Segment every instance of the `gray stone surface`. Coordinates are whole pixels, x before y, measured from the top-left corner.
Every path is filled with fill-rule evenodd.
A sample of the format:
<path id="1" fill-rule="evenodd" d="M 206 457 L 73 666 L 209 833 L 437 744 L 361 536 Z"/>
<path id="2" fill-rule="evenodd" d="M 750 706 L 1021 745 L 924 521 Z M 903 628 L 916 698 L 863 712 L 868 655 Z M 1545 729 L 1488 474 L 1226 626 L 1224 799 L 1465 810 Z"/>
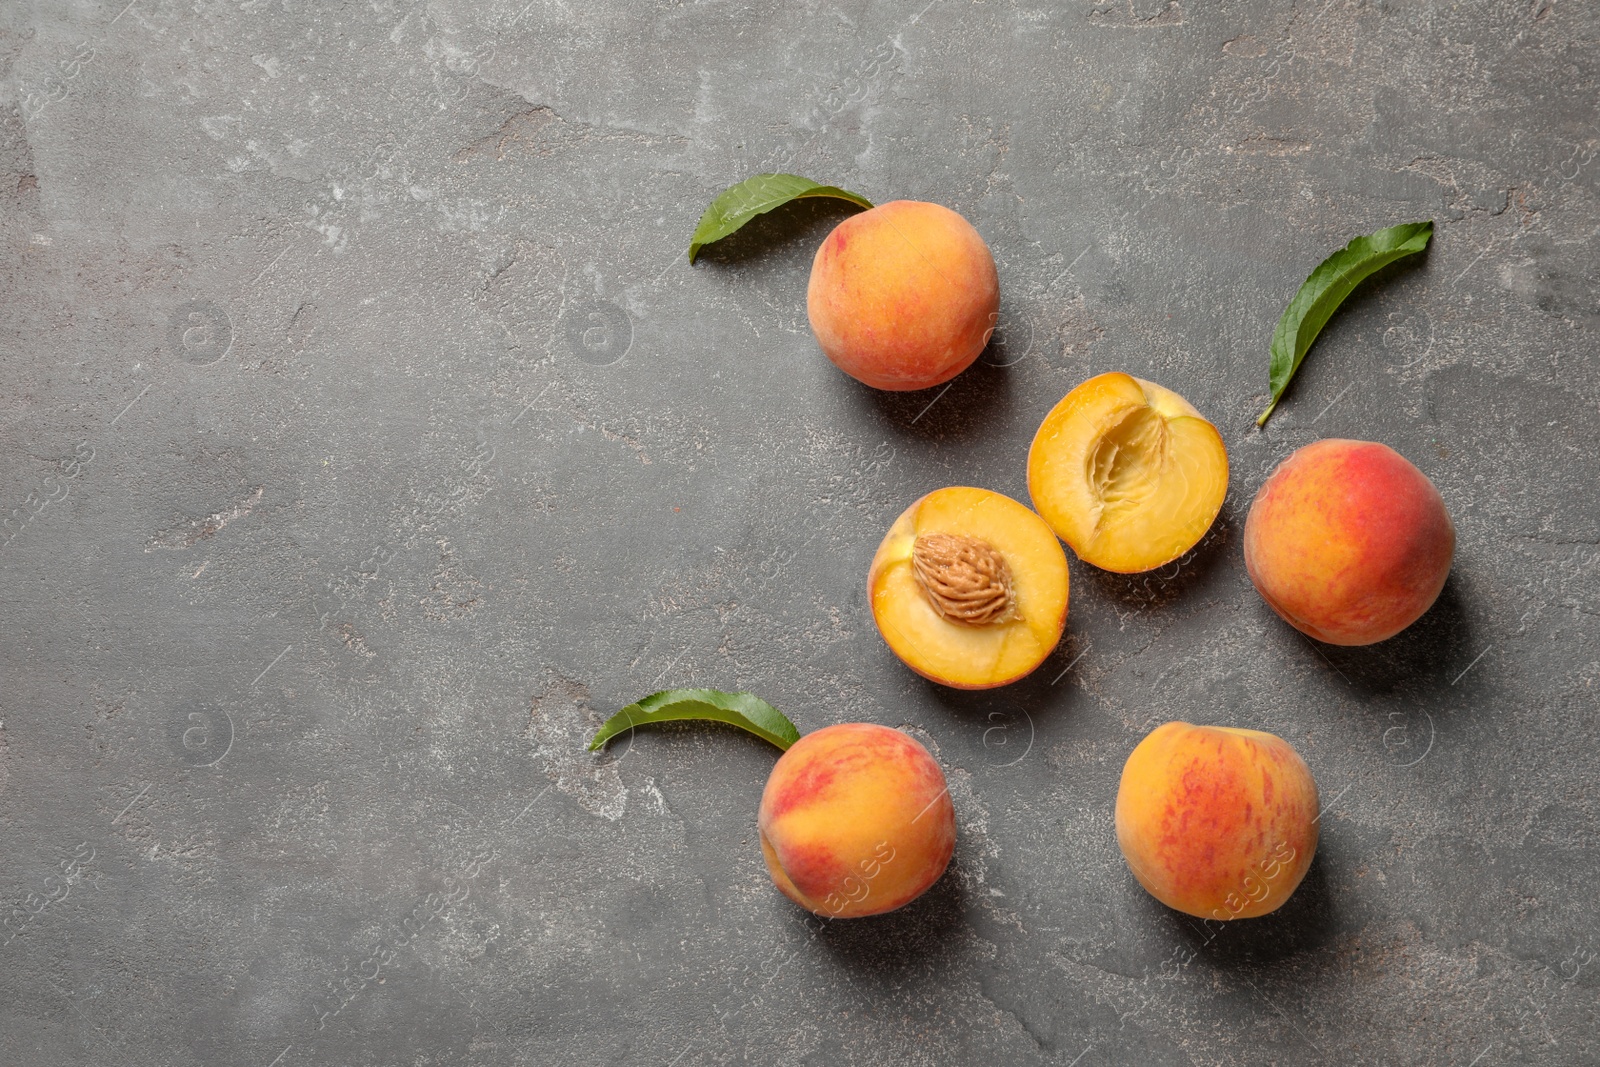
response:
<path id="1" fill-rule="evenodd" d="M 1596 682 L 1600 680 L 1595 336 L 1600 14 L 1583 0 L 1399 0 L 816 3 L 8 0 L 0 9 L 0 513 L 11 516 L 0 552 L 0 1058 L 5 1065 L 1028 1064 L 1581 1064 L 1600 1060 Z M 908 501 L 946 483 L 984 485 L 1026 500 L 1024 452 L 1040 417 L 1077 381 L 1122 368 L 1177 388 L 1220 424 L 1233 458 L 1232 490 L 1217 528 L 1181 566 L 1125 580 L 1074 563 L 1069 637 L 1033 679 L 989 694 L 957 694 L 912 677 L 874 633 L 862 587 L 876 541 Z M 755 689 L 808 729 L 851 719 L 905 726 L 947 767 L 961 830 L 952 873 L 900 914 L 813 931 L 768 882 L 754 838 L 754 811 L 773 751 L 732 730 L 656 731 L 592 759 L 580 743 L 616 707 L 666 684 Z M 986 235 L 1000 264 L 1005 312 L 1000 341 L 945 392 L 873 395 L 827 365 L 808 333 L 803 293 L 812 250 L 844 209 L 815 202 L 761 221 L 689 267 L 681 256 L 701 208 L 726 183 L 771 168 L 959 209 Z M 1399 639 L 1368 649 L 1317 648 L 1278 622 L 1247 584 L 1238 535 L 1251 494 L 1291 449 L 1325 435 L 1384 440 L 1437 481 L 1460 531 L 1455 571 L 1437 608 Z M 1109 814 L 1121 763 L 1146 728 L 1170 718 L 1271 729 L 1305 754 L 1327 802 L 1321 851 L 1306 883 L 1278 915 L 1213 931 L 1164 909 L 1135 886 L 1115 847 Z M 1351 235 L 1425 216 L 1439 225 L 1426 261 L 1389 269 L 1331 324 L 1269 430 L 1257 433 L 1272 323 L 1308 269 Z"/>

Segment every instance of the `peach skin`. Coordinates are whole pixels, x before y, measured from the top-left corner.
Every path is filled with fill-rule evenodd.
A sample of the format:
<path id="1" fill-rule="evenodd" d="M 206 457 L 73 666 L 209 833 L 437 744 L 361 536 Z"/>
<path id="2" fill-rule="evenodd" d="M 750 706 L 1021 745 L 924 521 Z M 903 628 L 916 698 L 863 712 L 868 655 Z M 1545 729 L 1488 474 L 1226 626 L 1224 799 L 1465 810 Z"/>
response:
<path id="1" fill-rule="evenodd" d="M 1222 920 L 1263 916 L 1282 906 L 1302 880 L 1318 847 L 1318 787 L 1305 763 L 1288 743 L 1270 733 L 1238 728 L 1197 726 L 1171 721 L 1153 730 L 1134 749 L 1123 768 L 1115 809 L 1115 827 L 1120 848 L 1136 880 L 1161 903 L 1192 916 Z"/>
<path id="2" fill-rule="evenodd" d="M 825 355 L 843 371 L 873 388 L 902 391 L 923 389 L 944 383 L 968 367 L 984 349 L 999 317 L 998 277 L 992 256 L 982 237 L 961 215 L 937 204 L 902 200 L 890 202 L 844 220 L 825 239 L 814 257 L 807 297 L 809 322 Z"/>
<path id="3" fill-rule="evenodd" d="M 1329 438 L 1298 449 L 1275 470 L 1257 494 L 1246 521 L 1243 540 L 1246 568 L 1261 597 L 1287 622 L 1312 638 L 1335 645 L 1365 645 L 1391 638 L 1424 614 L 1440 594 L 1451 567 L 1456 534 L 1441 496 L 1426 476 L 1387 445 Z"/>
<path id="4" fill-rule="evenodd" d="M 758 819 L 760 843 L 771 877 L 781 891 L 800 906 L 825 917 L 851 918 L 882 914 L 907 904 L 932 886 L 943 874 L 953 854 L 957 827 L 943 772 L 925 747 L 904 732 L 873 724 L 853 723 L 831 726 L 800 737 L 777 762 L 764 789 Z"/>

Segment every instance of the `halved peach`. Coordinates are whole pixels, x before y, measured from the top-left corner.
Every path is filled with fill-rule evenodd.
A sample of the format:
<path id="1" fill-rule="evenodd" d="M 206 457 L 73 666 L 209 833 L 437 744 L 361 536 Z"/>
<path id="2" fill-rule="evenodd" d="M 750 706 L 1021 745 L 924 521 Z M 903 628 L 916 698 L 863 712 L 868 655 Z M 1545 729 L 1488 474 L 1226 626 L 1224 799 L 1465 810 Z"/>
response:
<path id="1" fill-rule="evenodd" d="M 869 597 L 875 622 L 888 645 L 908 667 L 929 679 L 955 688 L 980 689 L 1007 684 L 1033 671 L 1059 643 L 1068 609 L 1069 581 L 1065 554 L 1049 527 L 1032 510 L 1001 494 L 979 488 L 950 487 L 928 494 L 911 505 L 894 523 L 877 550 L 869 574 Z"/>
<path id="2" fill-rule="evenodd" d="M 1154 383 L 1115 371 L 1093 377 L 1073 389 L 1046 416 L 1031 445 L 1028 463 L 1028 489 L 1038 512 L 1083 561 L 1112 572 L 1131 573 L 1157 568 L 1184 554 L 1202 538 L 1217 516 L 1228 488 L 1228 458 L 1219 431 L 1181 396 Z"/>

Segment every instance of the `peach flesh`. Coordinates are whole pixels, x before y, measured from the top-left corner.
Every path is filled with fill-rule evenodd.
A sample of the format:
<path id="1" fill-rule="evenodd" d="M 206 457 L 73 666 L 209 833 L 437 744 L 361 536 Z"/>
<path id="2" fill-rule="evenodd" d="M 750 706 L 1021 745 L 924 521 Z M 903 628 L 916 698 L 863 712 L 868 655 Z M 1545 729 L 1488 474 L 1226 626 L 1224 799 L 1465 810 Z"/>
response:
<path id="1" fill-rule="evenodd" d="M 810 277 L 807 302 L 811 326 L 825 355 L 843 371 L 867 385 L 884 390 L 918 390 L 942 384 L 966 369 L 983 350 L 998 319 L 999 298 L 998 279 L 992 256 L 981 236 L 962 216 L 940 205 L 903 200 L 889 202 L 840 222 L 817 250 Z"/>
<path id="2" fill-rule="evenodd" d="M 1228 480 L 1227 451 L 1218 430 L 1180 395 L 1154 383 L 1115 371 L 1094 376 L 1071 390 L 1044 418 L 1028 451 L 1029 493 L 1040 515 L 1086 563 L 1118 573 L 1137 573 L 1165 565 L 1193 548 L 1210 528 L 1225 499 Z"/>
<path id="3" fill-rule="evenodd" d="M 947 487 L 921 497 L 902 513 L 880 543 L 868 574 L 868 595 L 875 624 L 887 644 L 908 667 L 932 681 L 957 688 L 982 689 L 1011 683 L 1036 669 L 1059 643 L 1065 624 L 1069 599 L 1069 571 L 1059 541 L 1040 517 L 1021 504 L 1001 494 L 974 487 Z M 918 543 L 942 535 L 974 539 L 998 554 L 1010 576 L 1006 614 L 990 623 L 975 625 L 943 618 L 917 579 L 915 563 Z"/>
<path id="4" fill-rule="evenodd" d="M 803 736 L 778 760 L 763 791 L 758 820 L 761 847 L 773 881 L 792 901 L 819 915 L 842 918 L 871 916 L 899 908 L 922 894 L 942 876 L 953 854 L 956 832 L 954 813 L 943 773 L 926 748 L 904 732 L 873 724 L 853 723 L 828 727 Z"/>
<path id="5" fill-rule="evenodd" d="M 1248 918 L 1267 914 L 1283 904 L 1303 879 L 1317 847 L 1319 803 L 1316 784 L 1303 760 L 1287 742 L 1267 732 L 1224 727 L 1199 727 L 1171 721 L 1151 732 L 1136 746 L 1125 764 L 1116 801 L 1115 820 L 1117 840 L 1132 873 L 1142 886 L 1165 905 L 1187 914 L 1212 919 Z"/>
<path id="6" fill-rule="evenodd" d="M 1424 614 L 1440 594 L 1450 569 L 1456 536 L 1441 496 L 1426 476 L 1392 449 L 1377 443 L 1330 439 L 1302 447 L 1281 464 L 1257 493 L 1244 528 L 1244 555 L 1250 578 L 1264 599 L 1284 620 L 1314 639 L 1337 645 L 1365 645 L 1391 638 Z"/>

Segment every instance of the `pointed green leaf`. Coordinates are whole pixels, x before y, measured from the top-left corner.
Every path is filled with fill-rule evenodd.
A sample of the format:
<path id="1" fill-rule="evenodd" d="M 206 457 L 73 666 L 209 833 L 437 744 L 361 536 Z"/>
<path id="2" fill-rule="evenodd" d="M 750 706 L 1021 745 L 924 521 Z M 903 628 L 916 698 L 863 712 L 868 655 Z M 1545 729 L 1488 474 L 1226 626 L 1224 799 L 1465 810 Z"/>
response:
<path id="1" fill-rule="evenodd" d="M 1425 250 L 1434 228 L 1431 221 L 1399 225 L 1356 238 L 1324 260 L 1305 281 L 1283 312 L 1272 337 L 1270 371 L 1271 403 L 1257 420 L 1257 426 L 1265 425 L 1313 343 L 1334 312 L 1362 280 L 1393 261 Z"/>
<path id="2" fill-rule="evenodd" d="M 692 236 L 689 248 L 689 261 L 691 265 L 703 247 L 735 232 L 751 219 L 796 199 L 814 197 L 831 197 L 843 199 L 868 210 L 874 206 L 869 200 L 857 194 L 832 186 L 822 185 L 800 176 L 788 174 L 760 174 L 734 185 L 716 197 L 703 214 Z"/>
<path id="3" fill-rule="evenodd" d="M 718 721 L 738 726 L 786 750 L 800 737 L 799 732 L 792 722 L 779 711 L 751 693 L 729 693 L 706 689 L 673 689 L 652 694 L 624 708 L 605 722 L 589 745 L 591 751 L 599 749 L 611 738 L 637 726 L 666 721 L 699 719 Z"/>

